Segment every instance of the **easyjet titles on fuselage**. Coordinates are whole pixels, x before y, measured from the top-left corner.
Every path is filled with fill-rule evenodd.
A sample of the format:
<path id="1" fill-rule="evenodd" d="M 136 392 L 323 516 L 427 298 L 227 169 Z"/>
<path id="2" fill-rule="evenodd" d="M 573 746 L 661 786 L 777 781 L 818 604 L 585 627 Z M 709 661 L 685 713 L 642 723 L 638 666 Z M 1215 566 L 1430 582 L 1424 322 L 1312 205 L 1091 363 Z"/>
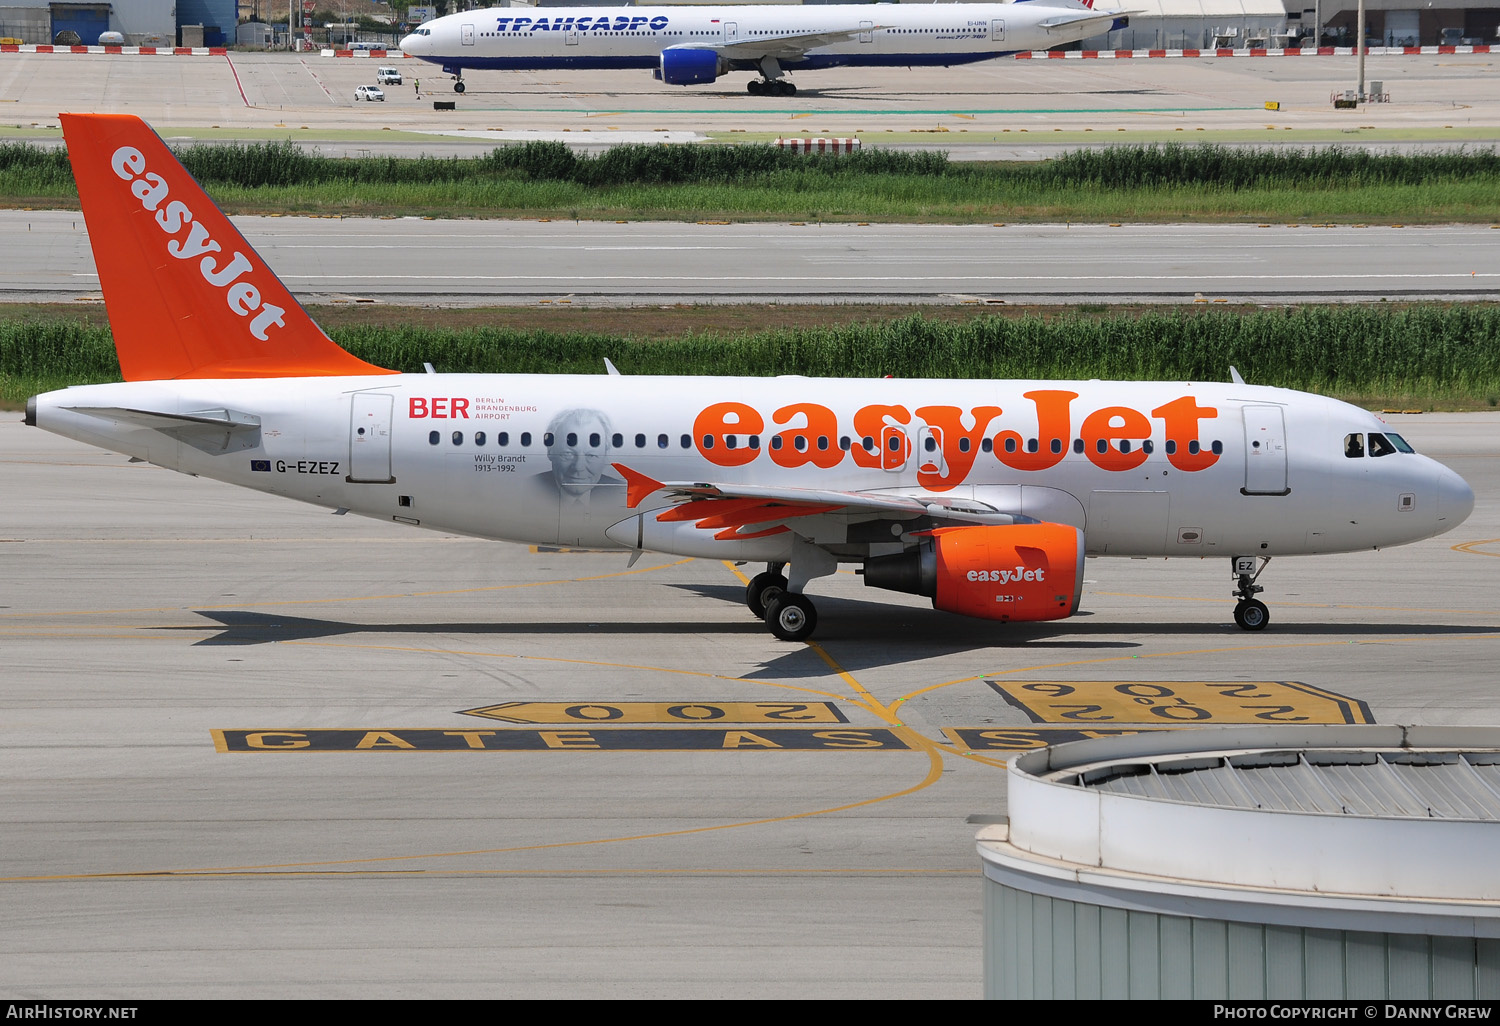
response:
<path id="1" fill-rule="evenodd" d="M 1071 448 L 1103 471 L 1124 472 L 1139 468 L 1153 452 L 1154 419 L 1160 422 L 1166 460 L 1178 471 L 1197 473 L 1219 461 L 1221 446 L 1200 440 L 1200 422 L 1218 419 L 1218 408 L 1199 405 L 1193 395 L 1183 395 L 1152 409 L 1149 415 L 1128 406 L 1105 406 L 1083 415 L 1075 434 L 1073 403 L 1079 393 L 1060 389 L 1038 389 L 1023 393 L 1036 423 L 1035 433 L 1025 437 L 1014 429 L 1001 427 L 1004 410 L 998 406 L 923 405 L 875 404 L 859 408 L 843 431 L 836 412 L 818 403 L 792 403 L 773 409 L 768 417 L 750 404 L 731 400 L 705 406 L 694 418 L 691 443 L 702 458 L 719 467 L 742 467 L 763 459 L 784 468 L 813 467 L 830 470 L 849 458 L 858 467 L 877 469 L 904 466 L 913 452 L 908 430 L 925 427 L 942 459 L 918 464 L 918 483 L 934 491 L 947 491 L 964 483 L 978 458 L 987 453 L 1015 471 L 1043 471 L 1060 464 Z M 408 417 L 469 419 L 470 400 L 460 397 L 409 397 Z M 761 441 L 768 424 L 784 428 Z M 854 435 L 846 450 L 840 438 Z"/>

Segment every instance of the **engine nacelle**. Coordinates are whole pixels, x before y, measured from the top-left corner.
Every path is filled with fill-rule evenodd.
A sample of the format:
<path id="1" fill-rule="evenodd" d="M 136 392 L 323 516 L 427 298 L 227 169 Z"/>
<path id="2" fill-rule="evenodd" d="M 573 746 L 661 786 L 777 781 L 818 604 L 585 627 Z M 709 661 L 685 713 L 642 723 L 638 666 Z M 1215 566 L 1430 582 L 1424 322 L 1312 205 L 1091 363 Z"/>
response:
<path id="1" fill-rule="evenodd" d="M 664 83 L 674 85 L 685 85 L 711 83 L 721 74 L 720 55 L 711 49 L 686 48 L 669 48 L 661 52 L 659 76 Z"/>
<path id="2" fill-rule="evenodd" d="M 867 560 L 864 570 L 865 585 L 932 597 L 934 608 L 973 617 L 1005 621 L 1037 621 L 1066 618 L 1078 610 L 1083 577 L 1084 543 L 1081 530 L 1061 523 L 939 528 L 922 540 L 914 551 Z"/>

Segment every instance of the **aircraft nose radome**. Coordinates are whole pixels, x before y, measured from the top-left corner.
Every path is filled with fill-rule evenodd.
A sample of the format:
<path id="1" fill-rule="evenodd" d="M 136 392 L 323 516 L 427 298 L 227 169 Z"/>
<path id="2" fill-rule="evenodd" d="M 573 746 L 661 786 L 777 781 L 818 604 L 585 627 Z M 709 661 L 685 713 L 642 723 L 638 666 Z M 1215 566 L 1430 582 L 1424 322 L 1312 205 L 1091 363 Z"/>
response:
<path id="1" fill-rule="evenodd" d="M 1437 483 L 1437 518 L 1439 527 L 1445 531 L 1459 525 L 1472 513 L 1475 500 L 1473 490 L 1463 478 L 1453 471 L 1445 467 L 1440 471 Z"/>
<path id="2" fill-rule="evenodd" d="M 406 36 L 400 41 L 399 48 L 404 52 L 408 54 L 414 54 L 419 52 L 421 37 L 414 33 Z"/>

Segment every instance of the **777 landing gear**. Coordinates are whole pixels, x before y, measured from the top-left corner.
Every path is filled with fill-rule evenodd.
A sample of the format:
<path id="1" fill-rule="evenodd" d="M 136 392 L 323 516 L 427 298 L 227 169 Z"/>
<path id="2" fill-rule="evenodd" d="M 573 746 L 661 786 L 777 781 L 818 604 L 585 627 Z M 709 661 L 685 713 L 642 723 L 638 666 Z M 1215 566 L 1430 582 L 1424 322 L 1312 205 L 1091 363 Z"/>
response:
<path id="1" fill-rule="evenodd" d="M 794 84 L 783 79 L 752 79 L 747 85 L 747 92 L 753 95 L 773 95 L 788 96 L 795 95 L 797 90 Z"/>
<path id="2" fill-rule="evenodd" d="M 790 96 L 796 94 L 796 86 L 782 77 L 784 73 L 778 60 L 774 57 L 766 56 L 759 61 L 758 68 L 762 76 L 762 79 L 752 79 L 747 85 L 747 91 L 752 95 L 771 95 Z"/>
<path id="3" fill-rule="evenodd" d="M 463 94 L 466 88 L 462 78 L 462 74 L 461 71 L 455 74 L 454 91 L 459 94 Z"/>
<path id="4" fill-rule="evenodd" d="M 1238 584 L 1233 593 L 1239 600 L 1234 610 L 1234 618 L 1237 625 L 1244 630 L 1255 631 L 1264 629 L 1269 622 L 1269 612 L 1267 606 L 1253 596 L 1265 589 L 1254 583 L 1270 562 L 1270 557 L 1238 556 L 1232 558 L 1232 572 L 1237 576 Z"/>

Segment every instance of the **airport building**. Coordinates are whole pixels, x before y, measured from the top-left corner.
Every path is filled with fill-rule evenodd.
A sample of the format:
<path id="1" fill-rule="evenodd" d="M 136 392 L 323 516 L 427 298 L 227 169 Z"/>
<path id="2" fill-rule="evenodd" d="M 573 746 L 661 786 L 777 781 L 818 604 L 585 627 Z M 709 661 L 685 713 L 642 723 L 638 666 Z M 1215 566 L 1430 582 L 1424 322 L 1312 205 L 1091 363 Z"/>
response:
<path id="1" fill-rule="evenodd" d="M 984 827 L 977 839 L 983 869 L 985 994 L 994 998 L 1388 999 L 1495 1000 L 1500 997 L 1500 877 L 1493 865 L 1500 841 L 1500 729 L 1378 726 L 1282 727 L 1256 726 L 1159 731 L 1073 742 L 1020 755 L 1008 765 L 1009 821 Z"/>
<path id="2" fill-rule="evenodd" d="M 238 18 L 235 0 L 118 0 L 96 3 L 37 0 L 0 0 L 0 37 L 31 44 L 98 45 L 102 34 L 118 32 L 124 45 L 167 46 L 183 45 L 222 46 L 234 42 Z M 181 30 L 190 26 L 186 41 Z"/>

